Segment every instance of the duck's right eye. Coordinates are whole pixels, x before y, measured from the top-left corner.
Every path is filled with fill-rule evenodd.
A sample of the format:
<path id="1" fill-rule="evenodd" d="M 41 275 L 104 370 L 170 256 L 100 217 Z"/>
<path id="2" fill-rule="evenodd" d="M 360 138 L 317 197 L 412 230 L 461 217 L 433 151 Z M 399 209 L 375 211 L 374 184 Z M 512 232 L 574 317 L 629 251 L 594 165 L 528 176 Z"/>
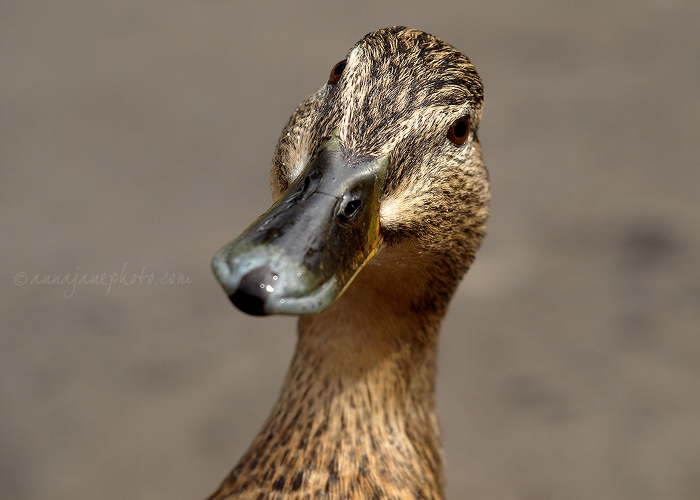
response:
<path id="1" fill-rule="evenodd" d="M 332 69 L 329 77 L 328 84 L 335 84 L 339 81 L 342 74 L 347 64 L 347 60 L 344 60 L 337 63 Z"/>

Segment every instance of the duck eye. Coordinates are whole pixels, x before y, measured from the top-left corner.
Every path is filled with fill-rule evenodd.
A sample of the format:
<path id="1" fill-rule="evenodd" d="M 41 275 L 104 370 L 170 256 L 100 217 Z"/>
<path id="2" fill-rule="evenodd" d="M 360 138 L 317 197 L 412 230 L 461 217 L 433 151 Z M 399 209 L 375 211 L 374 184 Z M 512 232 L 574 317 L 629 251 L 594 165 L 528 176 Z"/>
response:
<path id="1" fill-rule="evenodd" d="M 470 125 L 468 117 L 463 117 L 456 120 L 451 126 L 448 131 L 447 136 L 449 140 L 455 144 L 460 145 L 464 144 L 467 139 L 469 135 L 470 129 Z"/>
<path id="2" fill-rule="evenodd" d="M 347 60 L 344 60 L 337 63 L 332 69 L 329 77 L 328 84 L 335 84 L 339 81 L 342 74 L 347 64 Z"/>

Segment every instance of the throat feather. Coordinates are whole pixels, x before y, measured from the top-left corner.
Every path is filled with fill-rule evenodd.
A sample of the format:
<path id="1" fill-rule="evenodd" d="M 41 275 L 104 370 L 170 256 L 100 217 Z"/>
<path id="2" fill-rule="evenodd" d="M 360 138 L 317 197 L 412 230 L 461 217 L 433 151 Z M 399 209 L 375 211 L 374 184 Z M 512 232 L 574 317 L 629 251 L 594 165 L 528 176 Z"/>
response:
<path id="1" fill-rule="evenodd" d="M 442 498 L 441 456 L 434 397 L 436 324 L 430 331 L 407 331 L 412 321 L 390 332 L 382 321 L 365 322 L 358 319 L 343 318 L 343 308 L 334 306 L 326 312 L 300 320 L 298 344 L 280 398 L 263 428 L 237 466 L 211 499 L 240 498 L 259 498 L 252 493 L 271 495 L 262 498 L 302 499 L 308 493 L 325 492 L 329 499 L 397 498 Z M 420 342 L 412 342 L 412 337 L 421 338 Z"/>

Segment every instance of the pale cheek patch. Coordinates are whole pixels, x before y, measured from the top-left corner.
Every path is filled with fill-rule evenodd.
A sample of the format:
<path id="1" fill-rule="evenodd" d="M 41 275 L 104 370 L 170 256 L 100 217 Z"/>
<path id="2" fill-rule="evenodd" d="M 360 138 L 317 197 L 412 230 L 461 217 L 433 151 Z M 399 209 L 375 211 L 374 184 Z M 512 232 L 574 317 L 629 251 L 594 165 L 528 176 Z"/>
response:
<path id="1" fill-rule="evenodd" d="M 395 193 L 389 198 L 381 202 L 380 211 L 380 223 L 382 228 L 391 229 L 396 229 L 403 227 L 410 226 L 412 221 L 420 216 L 422 209 L 427 203 L 423 196 L 406 190 L 399 193 Z"/>
<path id="2" fill-rule="evenodd" d="M 402 211 L 401 201 L 393 199 L 383 201 L 380 206 L 380 227 L 390 229 L 394 229 L 402 218 Z"/>
<path id="3" fill-rule="evenodd" d="M 287 172 L 287 180 L 290 185 L 297 179 L 309 162 L 310 156 L 308 153 L 301 153 L 296 160 L 292 162 Z"/>

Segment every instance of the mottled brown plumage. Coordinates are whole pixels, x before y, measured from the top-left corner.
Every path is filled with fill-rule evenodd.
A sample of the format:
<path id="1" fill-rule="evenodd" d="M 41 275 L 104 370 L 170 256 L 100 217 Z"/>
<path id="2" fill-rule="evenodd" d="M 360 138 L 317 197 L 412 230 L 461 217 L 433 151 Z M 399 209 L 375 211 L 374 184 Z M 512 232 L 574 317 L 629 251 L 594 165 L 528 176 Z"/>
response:
<path id="1" fill-rule="evenodd" d="M 387 181 L 380 208 L 382 246 L 346 291 L 326 312 L 300 318 L 297 348 L 278 403 L 248 451 L 210 499 L 440 499 L 444 497 L 440 445 L 434 395 L 437 335 L 450 299 L 483 239 L 489 199 L 488 179 L 477 136 L 483 100 L 483 86 L 471 62 L 457 50 L 431 35 L 397 26 L 368 34 L 349 51 L 346 68 L 337 84 L 327 84 L 300 105 L 284 129 L 274 156 L 271 179 L 273 197 L 278 198 L 299 174 L 324 138 L 337 128 L 344 152 L 357 158 L 390 154 Z M 470 138 L 461 146 L 446 139 L 450 124 L 467 115 L 471 125 Z"/>

